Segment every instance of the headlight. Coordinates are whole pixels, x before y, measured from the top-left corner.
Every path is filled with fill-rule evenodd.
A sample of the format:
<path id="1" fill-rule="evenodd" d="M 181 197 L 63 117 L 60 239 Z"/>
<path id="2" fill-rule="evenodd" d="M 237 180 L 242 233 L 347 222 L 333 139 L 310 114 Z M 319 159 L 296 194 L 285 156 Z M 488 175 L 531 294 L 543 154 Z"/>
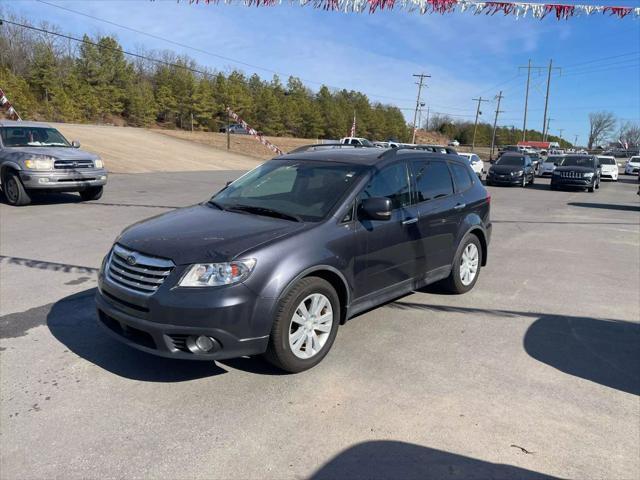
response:
<path id="1" fill-rule="evenodd" d="M 521 170 L 522 171 L 512 172 L 511 171 L 511 176 L 522 176 L 524 172 Z"/>
<path id="2" fill-rule="evenodd" d="M 50 157 L 41 156 L 43 157 L 35 157 L 24 161 L 26 168 L 33 170 L 53 170 L 54 159 Z"/>
<path id="3" fill-rule="evenodd" d="M 234 284 L 242 281 L 246 279 L 254 269 L 256 263 L 256 259 L 245 259 L 227 263 L 201 264 L 196 264 L 192 265 L 180 281 L 179 286 L 184 287 L 197 287 L 218 286 Z"/>
<path id="4" fill-rule="evenodd" d="M 100 159 L 96 159 L 94 162 L 94 167 L 96 168 L 100 168 L 100 169 L 104 167 L 104 164 L 102 160 Z"/>
<path id="5" fill-rule="evenodd" d="M 588 178 L 592 178 L 594 174 L 595 173 L 589 172 L 585 173 L 583 173 L 583 177 Z"/>

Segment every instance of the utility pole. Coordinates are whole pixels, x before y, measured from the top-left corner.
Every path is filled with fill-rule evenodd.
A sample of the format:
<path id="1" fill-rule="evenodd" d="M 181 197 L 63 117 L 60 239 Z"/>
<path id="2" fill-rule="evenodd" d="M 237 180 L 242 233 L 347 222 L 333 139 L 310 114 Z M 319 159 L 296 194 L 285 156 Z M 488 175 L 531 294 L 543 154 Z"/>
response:
<path id="1" fill-rule="evenodd" d="M 559 133 L 560 143 L 563 139 L 563 131 L 566 129 L 558 129 Z"/>
<path id="2" fill-rule="evenodd" d="M 481 96 L 477 99 L 475 98 L 471 100 L 476 101 L 478 102 L 475 120 L 474 131 L 472 143 L 472 152 L 474 151 L 475 147 L 475 143 L 477 128 L 479 116 L 481 113 L 480 109 L 482 101 L 483 102 L 489 102 L 489 100 L 484 99 L 483 100 Z"/>
<path id="3" fill-rule="evenodd" d="M 497 99 L 497 105 L 495 113 L 492 137 L 490 155 L 490 161 L 493 160 L 493 155 L 495 143 L 496 136 L 497 122 L 499 113 L 501 113 L 500 108 L 501 99 L 503 98 L 502 92 L 501 90 L 495 98 Z"/>
<path id="4" fill-rule="evenodd" d="M 547 117 L 548 109 L 548 105 L 550 89 L 550 85 L 552 70 L 556 69 L 561 71 L 561 67 L 553 67 L 553 62 L 552 58 L 549 62 L 548 70 L 547 83 L 545 99 L 545 105 L 543 119 L 543 136 L 545 139 L 549 130 L 545 131 L 545 126 L 544 124 Z"/>
<path id="5" fill-rule="evenodd" d="M 545 132 L 543 135 L 543 141 L 546 141 L 547 137 L 547 133 L 549 132 L 549 127 L 551 120 L 555 120 L 547 116 L 546 123 L 546 129 L 543 131 Z"/>
<path id="6" fill-rule="evenodd" d="M 575 137 L 574 139 L 574 143 L 573 145 L 574 147 L 577 146 L 579 135 L 576 134 L 574 137 Z"/>
<path id="7" fill-rule="evenodd" d="M 425 78 L 429 78 L 432 76 L 421 73 L 422 74 L 413 74 L 413 76 L 419 78 L 419 82 L 415 83 L 418 85 L 418 91 L 415 110 L 414 113 L 413 126 L 413 130 L 412 143 L 415 143 L 416 132 L 417 128 L 416 121 L 417 123 L 418 110 L 420 106 L 421 100 L 421 92 Z"/>
<path id="8" fill-rule="evenodd" d="M 525 104 L 524 111 L 523 132 L 523 136 L 522 141 L 524 142 L 526 139 L 526 125 L 527 119 L 528 101 L 530 81 L 531 67 L 531 59 L 529 59 L 527 69 L 527 81 L 526 85 Z M 524 67 L 518 67 L 521 68 L 526 68 Z"/>
<path id="9" fill-rule="evenodd" d="M 421 128 L 422 124 L 422 114 L 423 108 L 425 105 L 424 101 L 423 103 L 422 101 L 420 104 L 418 122 L 418 128 Z"/>

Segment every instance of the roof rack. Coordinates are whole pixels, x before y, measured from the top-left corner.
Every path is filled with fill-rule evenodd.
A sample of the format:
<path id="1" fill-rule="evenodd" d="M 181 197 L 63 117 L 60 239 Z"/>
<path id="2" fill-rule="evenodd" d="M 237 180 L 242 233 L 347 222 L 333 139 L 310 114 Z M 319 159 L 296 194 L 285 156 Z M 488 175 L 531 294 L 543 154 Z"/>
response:
<path id="1" fill-rule="evenodd" d="M 438 146 L 434 145 L 429 145 L 424 144 L 420 145 L 414 145 L 400 146 L 396 148 L 391 148 L 381 153 L 378 157 L 379 159 L 383 158 L 400 150 L 419 150 L 426 151 L 434 153 L 440 153 L 432 151 L 435 148 L 441 148 L 450 149 L 451 147 Z M 448 155 L 452 153 L 447 153 Z"/>
<path id="2" fill-rule="evenodd" d="M 297 148 L 286 153 L 288 154 L 293 153 L 299 153 L 314 149 L 325 148 L 329 149 L 334 148 L 369 148 L 362 145 L 357 145 L 334 143 L 326 143 L 322 144 L 315 144 L 305 145 Z"/>

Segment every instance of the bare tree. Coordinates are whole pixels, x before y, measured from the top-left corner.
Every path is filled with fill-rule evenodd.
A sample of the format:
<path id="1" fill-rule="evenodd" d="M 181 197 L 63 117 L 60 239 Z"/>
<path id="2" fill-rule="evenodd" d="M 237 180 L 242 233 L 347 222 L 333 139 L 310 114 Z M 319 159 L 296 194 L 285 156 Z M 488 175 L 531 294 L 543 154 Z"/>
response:
<path id="1" fill-rule="evenodd" d="M 589 114 L 590 128 L 588 143 L 588 149 L 591 149 L 612 134 L 616 125 L 616 120 L 615 115 L 611 112 L 601 111 L 603 112 L 594 112 Z"/>
<path id="2" fill-rule="evenodd" d="M 622 144 L 626 144 L 630 147 L 637 147 L 640 143 L 640 124 L 628 121 L 620 125 L 619 136 L 619 140 Z"/>

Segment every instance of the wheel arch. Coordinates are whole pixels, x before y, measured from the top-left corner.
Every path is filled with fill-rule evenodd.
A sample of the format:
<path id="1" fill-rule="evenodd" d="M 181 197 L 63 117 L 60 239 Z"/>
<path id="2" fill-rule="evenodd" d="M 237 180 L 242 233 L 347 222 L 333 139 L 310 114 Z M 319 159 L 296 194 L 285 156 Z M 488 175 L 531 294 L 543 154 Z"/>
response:
<path id="1" fill-rule="evenodd" d="M 1 165 L 0 166 L 0 184 L 8 172 L 13 172 L 17 173 L 21 170 L 22 170 L 20 166 L 17 164 L 13 162 L 6 162 Z"/>
<path id="2" fill-rule="evenodd" d="M 338 296 L 340 303 L 340 324 L 345 324 L 347 312 L 351 296 L 349 287 L 347 281 L 342 273 L 334 267 L 327 265 L 318 265 L 304 270 L 291 280 L 279 296 L 279 299 L 284 297 L 299 280 L 309 277 L 318 277 L 328 282 L 335 290 Z"/>
<path id="3" fill-rule="evenodd" d="M 474 234 L 478 238 L 481 245 L 482 253 L 482 260 L 481 265 L 486 267 L 487 262 L 488 246 L 487 242 L 486 235 L 483 229 L 479 227 L 473 227 L 464 235 Z"/>

